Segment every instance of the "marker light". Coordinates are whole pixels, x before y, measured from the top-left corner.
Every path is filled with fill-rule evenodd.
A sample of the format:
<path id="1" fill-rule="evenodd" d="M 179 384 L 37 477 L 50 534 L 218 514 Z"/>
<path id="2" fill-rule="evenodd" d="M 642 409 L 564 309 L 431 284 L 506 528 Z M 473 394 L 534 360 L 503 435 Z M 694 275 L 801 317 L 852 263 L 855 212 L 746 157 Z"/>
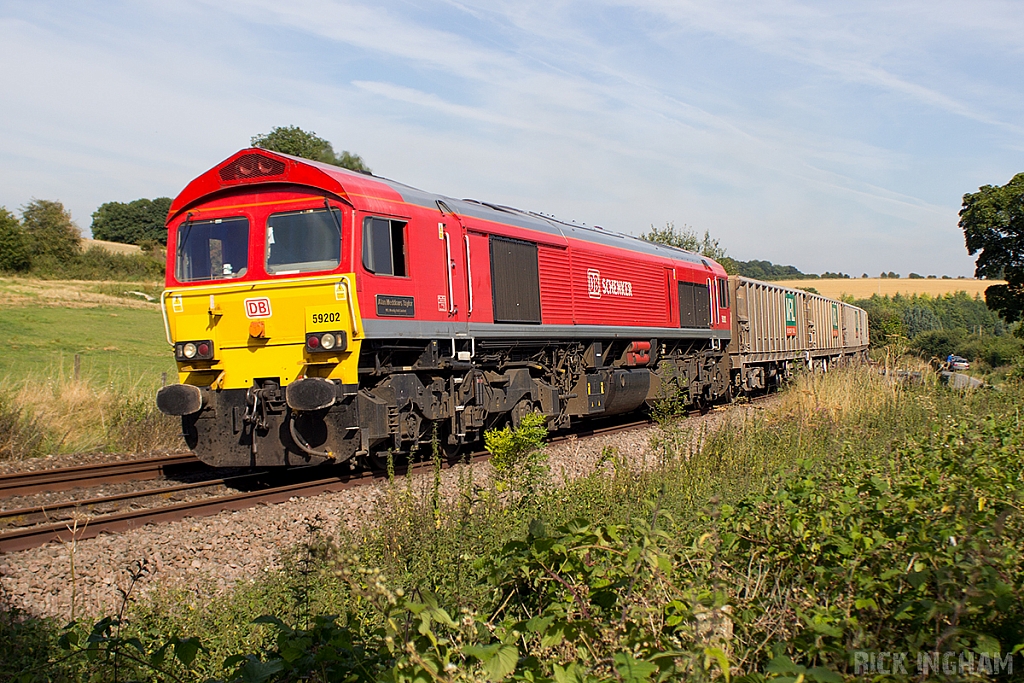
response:
<path id="1" fill-rule="evenodd" d="M 184 341 L 175 343 L 175 357 L 178 362 L 213 360 L 214 353 L 214 349 L 212 340 L 196 340 L 194 341 Z"/>
<path id="2" fill-rule="evenodd" d="M 347 336 L 345 331 L 332 331 L 328 332 L 310 332 L 306 334 L 306 351 L 312 353 L 338 354 L 345 351 L 347 347 Z"/>

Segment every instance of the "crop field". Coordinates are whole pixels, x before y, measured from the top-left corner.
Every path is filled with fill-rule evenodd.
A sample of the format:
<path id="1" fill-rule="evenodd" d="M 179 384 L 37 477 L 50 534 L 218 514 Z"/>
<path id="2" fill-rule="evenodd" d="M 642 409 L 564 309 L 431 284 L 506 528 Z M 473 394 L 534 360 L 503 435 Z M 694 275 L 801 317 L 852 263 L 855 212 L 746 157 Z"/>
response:
<path id="1" fill-rule="evenodd" d="M 997 284 L 1006 284 L 1002 281 L 992 280 L 960 279 L 853 278 L 849 279 L 810 279 L 773 281 L 777 285 L 794 288 L 813 288 L 823 296 L 838 298 L 842 296 L 851 296 L 857 299 L 868 298 L 875 294 L 881 296 L 924 294 L 934 297 L 963 291 L 972 296 L 980 294 L 983 298 L 986 287 Z"/>

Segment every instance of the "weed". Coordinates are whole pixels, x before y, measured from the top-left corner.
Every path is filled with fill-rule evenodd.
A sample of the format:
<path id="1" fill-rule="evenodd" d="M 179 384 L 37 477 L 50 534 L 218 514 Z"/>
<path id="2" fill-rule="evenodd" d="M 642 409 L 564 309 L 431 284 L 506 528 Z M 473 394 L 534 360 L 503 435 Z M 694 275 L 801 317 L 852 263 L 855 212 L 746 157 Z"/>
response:
<path id="1" fill-rule="evenodd" d="M 25 380 L 0 396 L 0 459 L 24 458 L 54 453 L 97 452 L 140 452 L 181 448 L 180 425 L 177 420 L 157 412 L 150 385 L 140 383 L 118 386 L 113 383 L 101 384 L 89 378 L 76 379 L 59 372 L 47 380 Z"/>
<path id="2" fill-rule="evenodd" d="M 45 429 L 38 418 L 15 404 L 10 398 L 0 395 L 0 460 L 21 459 L 40 455 L 46 435 Z"/>
<path id="3" fill-rule="evenodd" d="M 893 388 L 886 376 L 855 370 L 801 375 L 770 409 L 741 413 L 720 429 L 702 432 L 665 424 L 653 444 L 662 454 L 641 468 L 608 451 L 598 473 L 522 498 L 501 497 L 463 481 L 456 501 L 435 498 L 436 490 L 392 482 L 374 520 L 355 537 L 344 538 L 314 579 L 280 573 L 185 613 L 172 598 L 135 616 L 134 632 L 149 632 L 154 643 L 198 627 L 211 635 L 196 670 L 231 680 L 586 680 L 854 680 L 850 653 L 865 651 L 1010 653 L 1024 640 L 1022 523 L 1020 387 L 961 397 L 934 385 Z M 508 448 L 510 468 L 522 464 L 531 450 Z M 308 619 L 292 606 L 304 600 L 323 614 Z M 514 439 L 510 429 L 502 444 L 531 443 Z M 257 608 L 271 615 L 250 623 Z M 295 613 L 298 628 L 280 616 Z M 292 589 L 303 584 L 308 600 Z"/>
<path id="4" fill-rule="evenodd" d="M 494 469 L 499 491 L 507 491 L 519 502 L 533 498 L 546 479 L 547 469 L 545 465 L 546 459 L 543 450 L 543 440 L 547 434 L 546 419 L 538 413 L 529 413 L 524 415 L 517 428 L 507 424 L 502 430 L 488 430 L 484 436 L 485 448 L 491 455 L 491 463 Z"/>

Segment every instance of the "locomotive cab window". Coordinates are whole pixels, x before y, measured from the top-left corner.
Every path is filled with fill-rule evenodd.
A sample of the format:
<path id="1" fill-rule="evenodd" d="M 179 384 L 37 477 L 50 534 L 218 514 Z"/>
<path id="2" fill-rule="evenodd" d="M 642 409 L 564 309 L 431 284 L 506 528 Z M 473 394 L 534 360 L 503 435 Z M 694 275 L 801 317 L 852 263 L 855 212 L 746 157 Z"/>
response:
<path id="1" fill-rule="evenodd" d="M 363 229 L 362 262 L 366 270 L 374 274 L 403 277 L 407 275 L 406 264 L 405 232 L 406 222 L 375 217 L 364 218 Z"/>
<path id="2" fill-rule="evenodd" d="M 268 274 L 285 274 L 314 271 L 331 270 L 340 265 L 341 242 L 341 214 L 339 210 L 322 208 L 300 211 L 272 214 L 267 221 L 266 240 L 266 266 Z"/>
<path id="3" fill-rule="evenodd" d="M 179 225 L 177 231 L 175 276 L 181 282 L 236 278 L 244 275 L 247 271 L 249 242 L 249 220 L 243 217 L 198 221 L 187 220 Z"/>
<path id="4" fill-rule="evenodd" d="M 719 308 L 729 308 L 729 298 L 727 284 L 727 279 L 717 279 L 718 287 L 718 304 Z"/>

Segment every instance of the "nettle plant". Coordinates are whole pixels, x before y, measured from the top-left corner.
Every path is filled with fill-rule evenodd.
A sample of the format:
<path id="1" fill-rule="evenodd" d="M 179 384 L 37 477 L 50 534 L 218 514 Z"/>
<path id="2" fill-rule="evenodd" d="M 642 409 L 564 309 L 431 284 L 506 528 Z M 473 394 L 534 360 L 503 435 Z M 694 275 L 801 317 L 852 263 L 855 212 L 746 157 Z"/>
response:
<path id="1" fill-rule="evenodd" d="M 730 622 L 721 610 L 723 595 L 702 590 L 680 590 L 675 582 L 671 553 L 672 537 L 657 526 L 671 520 L 652 503 L 649 518 L 622 525 L 593 525 L 581 519 L 549 531 L 539 522 L 532 523 L 524 540 L 507 543 L 497 558 L 482 558 L 475 567 L 491 589 L 491 599 L 483 609 L 446 609 L 432 593 L 420 590 L 409 593 L 387 586 L 379 570 L 362 567 L 357 556 L 338 557 L 333 572 L 349 584 L 354 609 L 341 617 L 317 617 L 309 629 L 296 629 L 273 617 L 258 620 L 278 630 L 274 646 L 261 654 L 232 658 L 227 664 L 236 668 L 229 680 L 251 682 L 306 680 L 391 681 L 396 683 L 516 680 L 586 683 L 601 681 L 707 680 L 730 677 L 726 651 Z"/>
<path id="2" fill-rule="evenodd" d="M 905 652 L 913 662 L 921 652 L 1017 653 L 1024 642 L 1024 608 L 1019 597 L 1024 589 L 1024 558 L 1019 541 L 1024 529 L 1021 513 L 1024 476 L 1021 426 L 1013 419 L 947 420 L 922 441 L 864 460 L 852 447 L 827 465 L 807 460 L 777 489 L 714 509 L 698 525 L 710 529 L 705 539 L 680 561 L 712 567 L 708 578 L 714 585 L 727 586 L 736 624 L 733 646 L 742 667 L 758 669 L 773 655 L 852 674 L 852 651 Z"/>

